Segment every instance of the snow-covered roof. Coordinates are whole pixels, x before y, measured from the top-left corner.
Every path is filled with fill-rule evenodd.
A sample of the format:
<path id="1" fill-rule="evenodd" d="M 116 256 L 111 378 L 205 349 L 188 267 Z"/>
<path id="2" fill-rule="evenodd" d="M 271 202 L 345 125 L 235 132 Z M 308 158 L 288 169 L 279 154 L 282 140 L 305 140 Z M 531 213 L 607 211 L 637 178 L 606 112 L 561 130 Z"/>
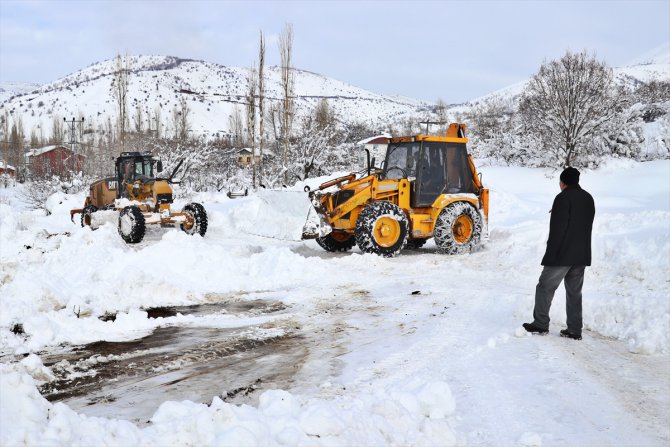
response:
<path id="1" fill-rule="evenodd" d="M 16 168 L 12 166 L 7 164 L 4 160 L 0 160 L 0 169 L 14 170 L 15 172 Z"/>
<path id="2" fill-rule="evenodd" d="M 249 154 L 249 156 L 252 152 L 250 148 L 242 148 L 237 151 L 237 154 L 241 155 L 244 154 Z M 263 156 L 273 156 L 274 152 L 271 150 L 267 148 L 263 148 Z M 260 157 L 260 154 L 257 149 L 257 151 L 256 155 Z"/>
<path id="3" fill-rule="evenodd" d="M 388 139 L 392 136 L 388 134 L 382 134 L 380 135 L 374 136 L 361 140 L 356 143 L 357 145 L 372 144 L 388 144 Z"/>
<path id="4" fill-rule="evenodd" d="M 38 156 L 44 154 L 53 150 L 57 148 L 63 148 L 67 150 L 69 150 L 69 149 L 61 145 L 50 145 L 44 147 L 31 150 L 26 153 L 27 156 Z"/>

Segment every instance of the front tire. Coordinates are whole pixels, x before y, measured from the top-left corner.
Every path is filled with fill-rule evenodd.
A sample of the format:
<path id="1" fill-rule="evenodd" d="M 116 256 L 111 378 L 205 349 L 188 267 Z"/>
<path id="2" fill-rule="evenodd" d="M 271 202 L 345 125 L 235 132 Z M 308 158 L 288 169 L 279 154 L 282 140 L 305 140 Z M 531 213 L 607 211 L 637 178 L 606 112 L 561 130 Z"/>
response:
<path id="1" fill-rule="evenodd" d="M 468 202 L 459 201 L 451 204 L 444 208 L 439 215 L 436 221 L 433 235 L 436 245 L 441 252 L 447 254 L 460 254 L 473 251 L 479 244 L 481 239 L 483 226 L 480 213 Z"/>
<path id="2" fill-rule="evenodd" d="M 340 232 L 332 232 L 323 237 L 316 238 L 316 242 L 325 250 L 331 252 L 344 252 L 350 250 L 356 243 L 355 237 L 349 234 Z"/>
<path id="3" fill-rule="evenodd" d="M 92 214 L 98 210 L 96 206 L 92 205 L 87 205 L 83 210 L 81 216 L 81 226 L 83 227 L 87 226 L 91 227 L 92 219 Z"/>
<path id="4" fill-rule="evenodd" d="M 118 227 L 118 232 L 126 243 L 133 244 L 141 242 L 145 234 L 146 226 L 144 216 L 141 210 L 136 206 L 126 206 L 121 212 L 119 216 Z"/>
<path id="5" fill-rule="evenodd" d="M 181 212 L 188 214 L 191 218 L 190 222 L 186 222 L 180 225 L 181 229 L 186 233 L 190 235 L 198 234 L 204 237 L 208 227 L 208 221 L 207 214 L 203 206 L 198 203 L 188 203 Z"/>
<path id="6" fill-rule="evenodd" d="M 355 231 L 355 240 L 360 250 L 366 253 L 374 253 L 386 257 L 392 257 L 398 254 L 406 244 L 409 226 L 407 216 L 401 208 L 390 202 L 381 201 L 369 203 L 360 213 L 356 222 Z"/>

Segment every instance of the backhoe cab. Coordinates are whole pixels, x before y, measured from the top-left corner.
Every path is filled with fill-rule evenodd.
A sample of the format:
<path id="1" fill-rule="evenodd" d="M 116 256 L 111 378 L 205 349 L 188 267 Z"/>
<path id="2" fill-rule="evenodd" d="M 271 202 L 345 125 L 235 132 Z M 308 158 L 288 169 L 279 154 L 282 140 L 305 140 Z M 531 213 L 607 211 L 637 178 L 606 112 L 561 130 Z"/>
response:
<path id="1" fill-rule="evenodd" d="M 170 185 L 175 174 L 181 165 L 180 162 L 168 178 L 156 178 L 153 172 L 162 173 L 162 162 L 153 158 L 150 153 L 132 152 L 123 152 L 116 160 L 116 175 L 94 182 L 91 186 L 83 208 L 70 211 L 72 221 L 75 214 L 81 214 L 81 226 L 91 226 L 95 212 L 105 210 L 114 210 L 119 212 L 118 221 L 118 230 L 122 238 L 128 243 L 138 243 L 143 239 L 147 224 L 158 224 L 162 226 L 179 226 L 187 233 L 204 235 L 207 229 L 207 216 L 204 207 L 197 203 L 189 203 L 179 212 L 172 211 L 173 191 Z"/>
<path id="2" fill-rule="evenodd" d="M 316 238 L 318 244 L 328 251 L 347 251 L 357 244 L 361 251 L 378 254 L 387 257 L 394 256 L 405 247 L 418 249 L 432 236 L 440 251 L 449 254 L 457 254 L 471 251 L 479 246 L 488 221 L 488 204 L 489 190 L 484 188 L 466 147 L 465 125 L 452 123 L 445 135 L 437 136 L 422 135 L 390 138 L 382 169 L 374 169 L 368 164 L 367 175 L 360 178 L 353 174 L 326 182 L 308 194 L 319 217 L 319 224 L 307 224 L 303 230 L 303 239 Z"/>

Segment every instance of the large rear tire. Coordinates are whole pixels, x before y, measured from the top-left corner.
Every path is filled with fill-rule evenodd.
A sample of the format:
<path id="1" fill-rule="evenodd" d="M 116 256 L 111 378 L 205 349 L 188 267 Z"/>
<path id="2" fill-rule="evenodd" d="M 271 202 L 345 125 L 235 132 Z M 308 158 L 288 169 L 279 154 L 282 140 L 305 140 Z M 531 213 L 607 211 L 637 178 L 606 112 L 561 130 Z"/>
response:
<path id="1" fill-rule="evenodd" d="M 208 221 L 207 214 L 203 206 L 198 203 L 188 203 L 181 212 L 189 214 L 191 218 L 191 222 L 181 224 L 180 227 L 186 233 L 190 235 L 198 234 L 204 237 L 208 227 Z"/>
<path id="2" fill-rule="evenodd" d="M 460 254 L 473 251 L 480 244 L 483 227 L 481 216 L 477 209 L 468 202 L 459 201 L 451 204 L 444 208 L 439 215 L 436 221 L 433 236 L 438 249 L 443 253 L 450 254 Z"/>
<path id="3" fill-rule="evenodd" d="M 392 257 L 398 254 L 406 244 L 409 226 L 407 216 L 401 208 L 391 202 L 380 201 L 370 203 L 360 213 L 356 222 L 355 231 L 355 240 L 360 250 L 367 253 L 374 253 L 386 257 Z"/>
<path id="4" fill-rule="evenodd" d="M 126 243 L 133 244 L 141 242 L 145 234 L 146 228 L 145 220 L 141 210 L 136 206 L 126 206 L 121 212 L 119 216 L 118 227 L 118 232 Z"/>
<path id="5" fill-rule="evenodd" d="M 331 252 L 344 252 L 350 250 L 356 243 L 355 237 L 349 234 L 340 232 L 332 232 L 325 236 L 317 238 L 316 241 L 324 250 Z"/>

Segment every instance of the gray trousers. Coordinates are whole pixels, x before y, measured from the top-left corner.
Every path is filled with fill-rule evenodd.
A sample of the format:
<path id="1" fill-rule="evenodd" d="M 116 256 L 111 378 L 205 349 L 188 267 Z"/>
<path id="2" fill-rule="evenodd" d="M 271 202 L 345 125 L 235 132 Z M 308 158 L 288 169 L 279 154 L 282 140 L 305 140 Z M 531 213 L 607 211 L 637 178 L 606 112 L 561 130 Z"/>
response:
<path id="1" fill-rule="evenodd" d="M 533 315 L 534 319 L 533 324 L 538 327 L 548 330 L 550 321 L 549 312 L 555 291 L 563 280 L 566 291 L 566 303 L 567 327 L 570 332 L 577 334 L 581 334 L 582 328 L 582 289 L 584 278 L 585 266 L 545 266 L 540 276 L 539 281 L 536 287 L 535 304 Z"/>

